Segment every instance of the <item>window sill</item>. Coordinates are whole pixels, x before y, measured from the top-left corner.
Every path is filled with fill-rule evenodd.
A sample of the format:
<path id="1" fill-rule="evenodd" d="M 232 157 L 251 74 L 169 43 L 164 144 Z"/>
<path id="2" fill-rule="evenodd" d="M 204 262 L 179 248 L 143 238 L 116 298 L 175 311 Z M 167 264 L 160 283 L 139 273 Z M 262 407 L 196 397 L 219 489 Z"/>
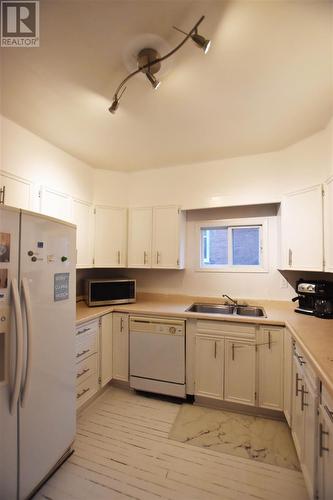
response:
<path id="1" fill-rule="evenodd" d="M 268 273 L 269 269 L 265 267 L 260 266 L 253 268 L 254 267 L 242 266 L 236 266 L 230 267 L 232 266 L 227 266 L 225 267 L 200 267 L 195 269 L 195 272 L 212 273 Z"/>

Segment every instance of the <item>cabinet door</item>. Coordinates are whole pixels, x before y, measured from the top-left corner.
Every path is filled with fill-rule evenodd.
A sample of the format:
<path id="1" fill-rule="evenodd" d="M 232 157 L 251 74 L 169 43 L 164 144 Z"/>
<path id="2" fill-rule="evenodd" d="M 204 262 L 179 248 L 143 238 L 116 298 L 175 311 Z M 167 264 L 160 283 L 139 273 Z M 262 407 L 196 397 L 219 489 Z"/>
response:
<path id="1" fill-rule="evenodd" d="M 32 209 L 31 203 L 32 201 L 32 185 L 29 181 L 4 172 L 0 172 L 0 188 L 2 191 L 2 196 L 1 196 L 3 203 L 9 206 L 25 209 L 27 210 Z"/>
<path id="2" fill-rule="evenodd" d="M 220 338 L 210 337 L 206 335 L 196 335 L 195 340 L 195 395 L 219 399 L 223 399 L 223 370 L 224 348 L 224 340 Z"/>
<path id="3" fill-rule="evenodd" d="M 95 209 L 95 240 L 94 263 L 95 267 L 126 267 L 127 227 L 127 208 L 118 208 L 97 206 Z"/>
<path id="4" fill-rule="evenodd" d="M 255 344 L 243 341 L 229 339 L 225 339 L 225 392 L 224 399 L 227 401 L 249 405 L 256 405 L 255 382 Z"/>
<path id="5" fill-rule="evenodd" d="M 146 267 L 147 268 L 151 267 L 152 236 L 152 208 L 134 208 L 129 210 L 128 246 L 128 267 L 142 268 Z"/>
<path id="6" fill-rule="evenodd" d="M 129 339 L 128 316 L 127 314 L 113 313 L 113 378 L 119 380 L 128 382 L 129 378 Z"/>
<path id="7" fill-rule="evenodd" d="M 292 365 L 293 361 L 292 339 L 290 331 L 287 329 L 285 329 L 284 336 L 284 344 L 283 349 L 284 353 L 283 360 L 283 376 L 284 374 L 283 382 L 284 386 L 283 395 L 283 408 L 285 416 L 289 426 L 291 426 L 292 404 Z"/>
<path id="8" fill-rule="evenodd" d="M 259 376 L 259 389 L 258 387 L 259 406 L 270 409 L 283 410 L 283 341 L 284 329 L 280 328 L 261 328 L 258 338 Z"/>
<path id="9" fill-rule="evenodd" d="M 113 330 L 112 326 L 113 322 L 112 313 L 102 316 L 101 320 L 100 341 L 100 373 L 101 387 L 103 387 L 112 379 L 113 373 Z"/>
<path id="10" fill-rule="evenodd" d="M 333 497 L 333 473 L 332 475 L 333 467 L 333 424 L 332 413 L 330 416 L 324 406 L 319 406 L 318 441 L 318 492 L 319 500 L 331 500 Z"/>
<path id="11" fill-rule="evenodd" d="M 295 446 L 300 462 L 302 462 L 302 455 L 304 443 L 304 413 L 302 409 L 302 386 L 304 382 L 303 376 L 299 369 L 298 362 L 294 355 L 293 360 L 293 378 L 292 401 L 292 434 Z"/>
<path id="12" fill-rule="evenodd" d="M 283 258 L 284 269 L 323 271 L 323 206 L 322 185 L 317 185 L 312 187 L 286 195 L 283 200 L 282 215 Z"/>
<path id="13" fill-rule="evenodd" d="M 91 268 L 93 265 L 93 208 L 91 204 L 79 200 L 73 199 L 73 208 L 72 221 L 77 227 L 77 267 L 87 267 Z"/>
<path id="14" fill-rule="evenodd" d="M 333 272 L 333 175 L 325 182 L 324 189 L 325 193 L 324 202 L 324 228 L 325 258 L 325 271 L 329 272 Z"/>
<path id="15" fill-rule="evenodd" d="M 68 195 L 44 186 L 41 190 L 40 209 L 41 213 L 61 220 L 70 221 L 71 217 L 71 199 Z"/>
<path id="16" fill-rule="evenodd" d="M 316 394 L 315 387 L 305 379 L 303 386 L 302 384 L 301 403 L 301 409 L 304 414 L 304 430 L 305 428 L 303 446 L 302 469 L 306 485 L 310 498 L 315 498 L 315 476 L 316 472 L 315 467 L 315 461 L 317 449 L 316 445 L 317 441 L 317 414 L 318 400 Z"/>
<path id="17" fill-rule="evenodd" d="M 153 210 L 153 239 L 152 262 L 152 267 L 157 268 L 180 268 L 184 266 L 183 259 L 183 246 L 184 230 L 183 228 L 184 216 L 181 212 L 178 207 L 155 207 Z"/>

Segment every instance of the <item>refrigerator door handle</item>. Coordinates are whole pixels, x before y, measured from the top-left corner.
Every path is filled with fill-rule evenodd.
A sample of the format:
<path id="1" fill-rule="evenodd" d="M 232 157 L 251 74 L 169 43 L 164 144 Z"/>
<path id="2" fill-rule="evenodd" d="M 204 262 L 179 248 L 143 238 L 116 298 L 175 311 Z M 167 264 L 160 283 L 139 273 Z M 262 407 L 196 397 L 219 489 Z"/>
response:
<path id="1" fill-rule="evenodd" d="M 17 280 L 14 277 L 12 280 L 12 292 L 14 309 L 15 319 L 16 347 L 16 361 L 14 381 L 12 394 L 10 404 L 10 411 L 12 415 L 15 410 L 19 397 L 23 366 L 23 326 L 20 299 Z"/>
<path id="2" fill-rule="evenodd" d="M 26 371 L 24 385 L 22 389 L 21 406 L 24 407 L 29 394 L 31 383 L 32 352 L 32 310 L 28 279 L 23 277 L 22 284 L 22 289 L 24 302 L 25 306 L 27 326 L 27 340 L 26 344 L 27 348 Z"/>

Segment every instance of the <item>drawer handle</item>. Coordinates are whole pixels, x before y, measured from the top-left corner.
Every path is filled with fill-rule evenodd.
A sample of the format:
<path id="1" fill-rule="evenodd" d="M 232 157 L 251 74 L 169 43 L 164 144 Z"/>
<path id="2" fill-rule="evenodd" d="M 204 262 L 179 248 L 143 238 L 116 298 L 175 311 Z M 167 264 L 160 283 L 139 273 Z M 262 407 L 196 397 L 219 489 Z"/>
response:
<path id="1" fill-rule="evenodd" d="M 301 366 L 304 364 L 306 364 L 306 361 L 304 361 L 304 357 L 300 355 L 299 355 L 296 353 L 298 359 Z"/>
<path id="2" fill-rule="evenodd" d="M 323 426 L 321 422 L 320 424 L 319 437 L 319 456 L 322 457 L 323 455 L 323 451 L 329 451 L 329 448 L 323 446 L 323 436 L 325 435 L 329 435 L 329 432 L 323 430 Z"/>
<path id="3" fill-rule="evenodd" d="M 327 405 L 324 405 L 324 408 L 331 421 L 332 423 L 333 421 L 333 411 L 330 410 Z"/>
<path id="4" fill-rule="evenodd" d="M 78 358 L 84 355 L 90 351 L 90 349 L 85 349 L 87 350 L 84 350 L 76 355 L 77 359 Z"/>
<path id="5" fill-rule="evenodd" d="M 301 394 L 301 410 L 304 411 L 304 408 L 307 406 L 309 406 L 308 403 L 305 403 L 304 395 L 309 393 L 305 390 L 304 385 L 302 385 Z"/>
<path id="6" fill-rule="evenodd" d="M 296 397 L 297 397 L 299 393 L 302 390 L 300 390 L 298 385 L 301 380 L 302 380 L 301 377 L 298 376 L 298 373 L 296 373 Z"/>
<path id="7" fill-rule="evenodd" d="M 235 346 L 236 345 L 232 344 L 232 361 L 236 360 L 235 359 Z"/>
<path id="8" fill-rule="evenodd" d="M 90 369 L 88 368 L 84 369 L 80 372 L 78 373 L 77 374 L 77 378 L 79 378 L 85 374 L 86 373 L 90 371 Z"/>
<path id="9" fill-rule="evenodd" d="M 289 266 L 292 266 L 293 258 L 293 254 L 292 249 L 289 248 L 288 253 L 288 262 Z"/>
<path id="10" fill-rule="evenodd" d="M 86 393 L 91 389 L 89 388 L 85 388 L 87 389 L 83 389 L 80 393 L 77 393 L 77 399 L 79 399 Z"/>
<path id="11" fill-rule="evenodd" d="M 90 328 L 85 328 L 82 330 L 80 330 L 75 334 L 78 335 L 82 334 L 90 330 Z"/>

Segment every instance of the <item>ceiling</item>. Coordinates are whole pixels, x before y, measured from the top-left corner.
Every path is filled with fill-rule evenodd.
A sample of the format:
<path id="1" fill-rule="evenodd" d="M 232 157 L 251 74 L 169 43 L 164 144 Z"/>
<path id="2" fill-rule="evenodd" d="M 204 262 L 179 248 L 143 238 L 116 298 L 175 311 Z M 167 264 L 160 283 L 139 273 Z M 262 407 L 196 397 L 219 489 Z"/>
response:
<path id="1" fill-rule="evenodd" d="M 2 114 L 95 168 L 130 171 L 235 157 L 279 150 L 324 128 L 333 114 L 333 1 L 235 0 L 226 1 L 156 0 L 41 0 L 40 48 L 29 49 L 17 48 L 2 49 Z M 129 82 L 116 115 L 111 115 L 108 111 L 115 89 L 135 62 L 135 53 L 149 41 L 163 54 L 182 40 L 182 35 L 171 29 L 173 25 L 189 31 L 201 15 L 206 15 L 199 32 L 212 40 L 212 47 L 206 56 L 190 41 L 163 67 L 159 75 L 163 83 L 155 92 L 143 75 L 136 76 Z"/>

